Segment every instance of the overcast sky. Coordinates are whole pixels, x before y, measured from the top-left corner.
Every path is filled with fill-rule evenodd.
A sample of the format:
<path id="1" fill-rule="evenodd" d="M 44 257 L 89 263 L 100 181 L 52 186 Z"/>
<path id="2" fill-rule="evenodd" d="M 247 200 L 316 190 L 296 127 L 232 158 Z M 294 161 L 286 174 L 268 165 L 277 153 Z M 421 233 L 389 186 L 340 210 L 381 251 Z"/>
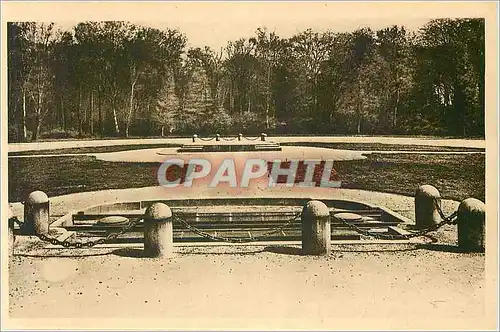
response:
<path id="1" fill-rule="evenodd" d="M 159 28 L 177 28 L 186 35 L 191 46 L 202 46 L 207 45 L 215 49 L 225 46 L 229 40 L 253 36 L 257 27 L 265 27 L 283 37 L 289 37 L 308 28 L 321 32 L 327 30 L 336 32 L 351 31 L 361 27 L 369 27 L 376 30 L 393 25 L 405 26 L 408 30 L 417 30 L 432 18 L 453 17 L 483 17 L 486 12 L 490 12 L 493 7 L 478 1 L 474 4 L 465 2 L 381 2 L 331 1 L 327 2 L 311 1 L 196 1 L 173 2 L 155 1 L 130 1 L 122 2 L 112 1 L 44 2 L 30 3 L 3 1 L 2 16 L 17 20 L 50 21 L 70 30 L 76 23 L 86 21 L 113 20 L 126 21 Z"/>
<path id="2" fill-rule="evenodd" d="M 429 18 L 405 19 L 342 19 L 343 20 L 325 18 L 321 19 L 304 16 L 298 17 L 281 17 L 273 16 L 271 17 L 262 17 L 259 19 L 251 19 L 235 21 L 230 19 L 226 20 L 221 20 L 218 18 L 209 19 L 202 21 L 192 21 L 184 19 L 150 22 L 143 20 L 129 20 L 133 23 L 163 29 L 167 28 L 178 29 L 185 34 L 191 47 L 202 47 L 207 45 L 216 50 L 218 50 L 226 45 L 228 41 L 237 39 L 243 37 L 247 38 L 253 36 L 258 27 L 266 27 L 270 31 L 274 31 L 281 37 L 290 37 L 299 32 L 309 28 L 321 32 L 326 30 L 330 30 L 335 32 L 352 31 L 358 28 L 365 27 L 369 27 L 376 30 L 393 25 L 403 25 L 410 30 L 417 30 L 430 20 Z M 56 22 L 59 27 L 65 29 L 70 29 L 79 22 Z"/>
<path id="3" fill-rule="evenodd" d="M 100 4 L 98 8 L 86 4 L 66 10 L 55 22 L 67 29 L 71 29 L 76 23 L 89 20 L 122 20 L 162 29 L 169 28 L 178 29 L 186 35 L 190 46 L 199 47 L 207 45 L 217 50 L 226 45 L 228 41 L 253 36 L 257 27 L 267 27 L 269 31 L 274 31 L 281 37 L 289 37 L 308 28 L 321 32 L 327 30 L 336 32 L 351 31 L 361 27 L 369 27 L 376 30 L 393 25 L 403 25 L 410 30 L 416 30 L 433 18 L 442 17 L 438 11 L 416 5 L 405 4 L 349 3 L 290 2 L 286 3 L 266 2 L 243 2 L 153 3 L 143 2 L 141 3 L 122 3 L 118 5 Z M 50 12 L 42 16 L 52 16 Z M 448 9 L 445 14 L 451 14 Z M 41 11 L 36 12 L 40 16 Z"/>

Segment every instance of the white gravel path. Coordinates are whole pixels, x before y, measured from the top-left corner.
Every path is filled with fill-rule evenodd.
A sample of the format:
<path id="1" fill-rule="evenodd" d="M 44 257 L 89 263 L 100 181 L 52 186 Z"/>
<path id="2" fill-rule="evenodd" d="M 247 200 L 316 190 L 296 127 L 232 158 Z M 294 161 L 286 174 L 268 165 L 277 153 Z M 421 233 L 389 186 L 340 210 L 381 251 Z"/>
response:
<path id="1" fill-rule="evenodd" d="M 269 140 L 275 141 L 280 143 L 289 142 L 311 142 L 334 143 L 373 143 L 390 144 L 413 145 L 438 146 L 473 148 L 486 148 L 486 140 L 462 139 L 439 139 L 435 138 L 397 137 L 363 136 L 341 136 L 285 137 L 277 137 L 269 137 Z M 8 145 L 8 151 L 13 152 L 30 151 L 67 148 L 86 147 L 109 146 L 146 144 L 165 144 L 169 143 L 182 144 L 188 144 L 192 142 L 192 138 L 165 138 L 161 139 L 125 139 L 115 140 L 111 139 L 107 140 L 75 140 L 28 143 L 12 143 Z"/>
<path id="2" fill-rule="evenodd" d="M 244 159 L 256 158 L 268 160 L 279 159 L 284 161 L 289 160 L 303 160 L 307 159 L 314 160 L 331 160 L 340 161 L 366 159 L 360 151 L 344 150 L 335 150 L 323 148 L 305 147 L 282 147 L 282 151 L 264 151 L 244 152 L 230 153 L 226 152 L 222 153 L 177 153 L 175 148 L 146 149 L 142 150 L 134 150 L 96 154 L 96 158 L 104 161 L 121 162 L 162 162 L 170 158 L 179 158 L 186 160 L 197 158 L 216 159 L 227 158 Z"/>

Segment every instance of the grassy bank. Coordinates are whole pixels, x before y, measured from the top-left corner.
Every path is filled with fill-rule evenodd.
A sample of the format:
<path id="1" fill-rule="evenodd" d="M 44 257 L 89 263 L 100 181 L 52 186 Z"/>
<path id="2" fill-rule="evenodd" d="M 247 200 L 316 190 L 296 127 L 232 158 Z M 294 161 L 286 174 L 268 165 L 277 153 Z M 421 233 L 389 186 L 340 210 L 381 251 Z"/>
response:
<path id="1" fill-rule="evenodd" d="M 370 154 L 366 160 L 337 162 L 335 166 L 344 188 L 372 190 L 413 196 L 417 187 L 423 184 L 430 184 L 436 186 L 443 197 L 460 201 L 469 197 L 474 197 L 484 201 L 485 197 L 485 155 L 480 153 L 474 154 L 453 155 L 407 154 Z"/>
<path id="2" fill-rule="evenodd" d="M 333 143 L 311 142 L 287 142 L 279 144 L 283 146 L 299 146 L 312 147 L 347 150 L 368 151 L 430 151 L 453 152 L 485 152 L 485 149 L 481 148 L 454 147 L 440 146 L 412 145 L 393 144 L 371 143 Z"/>
<path id="3" fill-rule="evenodd" d="M 344 188 L 361 189 L 409 195 L 413 195 L 418 185 L 431 184 L 437 187 L 445 198 L 460 200 L 469 197 L 475 197 L 484 201 L 485 193 L 485 155 L 480 153 L 459 155 L 423 155 L 403 153 L 399 154 L 370 154 L 366 160 L 336 162 L 335 167 Z M 70 156 L 72 157 L 30 158 L 9 158 L 9 202 L 22 201 L 32 190 L 43 190 L 50 196 L 108 189 L 131 188 L 157 185 L 156 174 L 159 164 L 153 163 L 122 163 L 101 161 L 89 156 Z"/>
<path id="4" fill-rule="evenodd" d="M 104 153 L 117 152 L 131 150 L 149 149 L 160 148 L 166 148 L 179 147 L 182 145 L 178 144 L 163 143 L 161 144 L 146 144 L 130 145 L 108 146 L 87 147 L 65 148 L 60 149 L 38 150 L 31 151 L 13 152 L 8 153 L 9 156 L 41 155 L 73 154 L 98 153 Z"/>

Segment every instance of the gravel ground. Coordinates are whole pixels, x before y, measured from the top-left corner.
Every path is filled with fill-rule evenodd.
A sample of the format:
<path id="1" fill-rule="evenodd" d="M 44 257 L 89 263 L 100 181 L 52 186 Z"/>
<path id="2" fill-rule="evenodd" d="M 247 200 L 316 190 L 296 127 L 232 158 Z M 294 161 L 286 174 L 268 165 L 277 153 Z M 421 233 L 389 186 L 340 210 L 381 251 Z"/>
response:
<path id="1" fill-rule="evenodd" d="M 341 246 L 334 245 L 332 254 L 327 257 L 301 256 L 299 246 L 250 246 L 210 247 L 177 247 L 175 256 L 167 261 L 141 258 L 142 248 L 123 248 L 79 258 L 14 256 L 9 263 L 10 291 L 9 315 L 13 318 L 92 318 L 96 329 L 105 327 L 103 319 L 136 318 L 141 328 L 147 328 L 152 319 L 164 319 L 163 327 L 204 329 L 211 328 L 312 329 L 359 328 L 368 326 L 372 329 L 433 328 L 452 328 L 471 329 L 491 327 L 492 321 L 485 321 L 486 310 L 485 305 L 484 255 L 460 253 L 446 245 L 424 248 L 413 245 Z"/>
<path id="2" fill-rule="evenodd" d="M 300 244 L 237 246 L 196 246 L 176 245 L 175 256 L 168 260 L 155 260 L 142 257 L 142 246 L 115 247 L 86 250 L 42 249 L 40 242 L 26 237 L 16 239 L 16 255 L 9 260 L 9 316 L 14 319 L 21 318 L 72 319 L 90 319 L 94 328 L 117 327 L 105 319 L 134 319 L 126 327 L 148 328 L 162 320 L 160 327 L 204 329 L 212 328 L 293 329 L 356 329 L 453 328 L 468 329 L 491 328 L 494 321 L 486 319 L 488 312 L 486 305 L 487 287 L 485 279 L 485 254 L 461 253 L 456 246 L 456 227 L 446 226 L 433 235 L 435 244 L 407 244 L 333 245 L 331 255 L 327 257 L 313 257 L 300 255 Z M 146 199 L 157 196 L 163 188 L 154 187 L 78 194 L 51 198 L 52 213 L 87 205 L 91 202 Z M 382 204 L 412 219 L 413 197 L 354 190 L 328 189 L 316 198 L 333 196 L 368 201 L 374 204 Z M 287 188 L 277 188 L 264 194 L 272 196 L 301 196 Z M 444 201 L 446 213 L 456 208 L 458 202 Z M 63 328 L 65 320 L 46 327 Z M 30 327 L 30 321 L 23 320 L 22 328 Z M 202 196 L 213 197 L 216 193 L 204 192 Z M 201 193 L 190 193 L 199 198 Z"/>

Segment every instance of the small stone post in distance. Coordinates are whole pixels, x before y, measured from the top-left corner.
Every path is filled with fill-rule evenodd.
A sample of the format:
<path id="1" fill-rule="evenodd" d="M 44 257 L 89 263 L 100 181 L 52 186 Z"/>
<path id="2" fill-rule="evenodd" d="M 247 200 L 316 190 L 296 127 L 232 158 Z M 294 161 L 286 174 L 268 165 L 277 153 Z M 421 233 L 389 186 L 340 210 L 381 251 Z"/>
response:
<path id="1" fill-rule="evenodd" d="M 331 250 L 331 236 L 330 213 L 329 209 L 323 202 L 315 200 L 309 200 L 304 206 L 302 212 L 302 252 L 306 255 L 328 255 Z"/>
<path id="2" fill-rule="evenodd" d="M 161 258 L 168 258 L 173 256 L 173 235 L 172 212 L 170 208 L 165 203 L 155 203 L 150 206 L 147 209 L 144 216 L 144 252 L 146 257 Z"/>

